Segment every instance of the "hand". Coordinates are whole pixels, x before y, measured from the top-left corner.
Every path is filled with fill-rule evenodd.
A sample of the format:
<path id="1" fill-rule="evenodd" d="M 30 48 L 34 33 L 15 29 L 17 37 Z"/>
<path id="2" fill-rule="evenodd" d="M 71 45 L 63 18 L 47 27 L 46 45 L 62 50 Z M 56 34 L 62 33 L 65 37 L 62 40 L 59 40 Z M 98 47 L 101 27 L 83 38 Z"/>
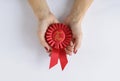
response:
<path id="1" fill-rule="evenodd" d="M 73 38 L 70 44 L 66 49 L 67 54 L 71 55 L 73 51 L 75 54 L 76 54 L 81 45 L 82 38 L 82 34 L 81 23 L 79 22 L 73 22 L 72 19 L 71 19 L 68 17 L 65 22 L 66 25 L 67 23 L 68 27 L 69 25 L 72 31 L 73 37 Z"/>
<path id="2" fill-rule="evenodd" d="M 54 23 L 58 23 L 58 21 L 52 13 L 49 13 L 47 16 L 39 20 L 39 24 L 38 33 L 39 39 L 42 46 L 46 48 L 45 49 L 48 51 L 46 52 L 50 52 L 52 49 L 51 48 L 47 43 L 45 39 L 45 33 L 49 25 L 53 24 Z"/>

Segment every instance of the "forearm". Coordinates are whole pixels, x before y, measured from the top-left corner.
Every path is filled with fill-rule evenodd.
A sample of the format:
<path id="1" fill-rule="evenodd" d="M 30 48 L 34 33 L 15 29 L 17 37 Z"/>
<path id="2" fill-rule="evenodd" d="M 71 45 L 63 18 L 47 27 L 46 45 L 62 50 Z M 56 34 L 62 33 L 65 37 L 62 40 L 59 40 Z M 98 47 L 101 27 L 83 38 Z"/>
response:
<path id="1" fill-rule="evenodd" d="M 70 16 L 71 20 L 71 22 L 81 22 L 87 10 L 93 1 L 94 0 L 75 0 L 73 6 L 73 7 L 69 16 Z"/>
<path id="2" fill-rule="evenodd" d="M 45 17 L 48 17 L 46 16 L 50 13 L 49 8 L 46 2 L 46 0 L 29 0 L 29 2 L 34 12 L 39 19 L 41 19 Z"/>

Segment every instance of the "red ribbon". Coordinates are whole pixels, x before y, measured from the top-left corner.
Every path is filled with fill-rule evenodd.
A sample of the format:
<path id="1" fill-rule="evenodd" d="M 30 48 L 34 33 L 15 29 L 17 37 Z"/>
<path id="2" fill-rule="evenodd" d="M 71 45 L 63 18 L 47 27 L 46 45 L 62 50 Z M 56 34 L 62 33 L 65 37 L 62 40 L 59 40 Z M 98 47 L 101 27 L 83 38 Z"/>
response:
<path id="1" fill-rule="evenodd" d="M 62 70 L 64 70 L 65 67 L 68 62 L 65 50 L 63 49 L 59 49 L 53 48 L 52 52 L 51 53 L 50 65 L 49 68 L 51 68 L 57 64 L 58 63 L 58 59 L 60 59 L 60 62 Z"/>
<path id="2" fill-rule="evenodd" d="M 68 62 L 67 57 L 65 50 L 66 46 L 69 45 L 72 38 L 72 33 L 70 29 L 70 28 L 63 24 L 57 23 L 55 24 L 53 24 L 49 26 L 46 32 L 46 35 L 45 35 L 47 43 L 52 47 L 51 57 L 50 61 L 50 65 L 49 68 L 51 68 L 57 64 L 58 62 L 58 58 L 60 61 L 60 62 L 62 70 L 64 70 L 65 67 Z"/>

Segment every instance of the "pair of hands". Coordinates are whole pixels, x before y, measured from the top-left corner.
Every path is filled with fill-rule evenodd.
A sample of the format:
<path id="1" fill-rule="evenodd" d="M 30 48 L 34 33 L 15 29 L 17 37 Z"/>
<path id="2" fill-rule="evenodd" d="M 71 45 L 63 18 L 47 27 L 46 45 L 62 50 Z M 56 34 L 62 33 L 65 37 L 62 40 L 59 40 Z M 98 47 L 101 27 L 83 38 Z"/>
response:
<path id="1" fill-rule="evenodd" d="M 68 45 L 66 49 L 65 49 L 67 54 L 69 55 L 73 55 L 71 54 L 74 53 L 76 54 L 78 49 L 79 49 L 81 45 L 82 33 L 81 28 L 81 24 L 77 22 L 75 22 L 73 23 L 71 18 L 68 16 L 65 20 L 64 24 L 69 25 L 71 29 L 73 34 L 73 38 L 69 46 Z M 45 39 L 45 33 L 49 25 L 53 24 L 54 23 L 59 23 L 59 22 L 54 15 L 50 12 L 47 16 L 42 18 L 43 19 L 39 19 L 39 23 L 38 32 L 39 39 L 42 46 L 45 47 L 46 51 L 50 53 L 52 49 L 47 43 Z"/>

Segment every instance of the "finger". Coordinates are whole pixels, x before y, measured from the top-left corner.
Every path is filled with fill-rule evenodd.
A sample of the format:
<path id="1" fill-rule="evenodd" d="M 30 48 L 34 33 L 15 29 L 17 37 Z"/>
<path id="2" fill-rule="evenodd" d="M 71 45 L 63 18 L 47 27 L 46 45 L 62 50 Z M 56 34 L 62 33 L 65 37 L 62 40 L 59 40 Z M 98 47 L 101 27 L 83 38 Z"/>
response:
<path id="1" fill-rule="evenodd" d="M 82 36 L 81 38 L 81 36 L 77 38 L 76 38 L 74 42 L 74 53 L 76 54 L 81 45 Z"/>
<path id="2" fill-rule="evenodd" d="M 41 35 L 39 32 L 39 39 L 42 46 L 45 47 L 48 52 L 52 49 L 51 48 L 46 41 L 44 35 Z"/>
<path id="3" fill-rule="evenodd" d="M 68 50 L 72 52 L 73 52 L 73 47 L 74 49 L 73 42 L 71 40 L 70 44 L 65 48 Z"/>
<path id="4" fill-rule="evenodd" d="M 69 46 L 67 46 L 66 50 L 71 51 L 69 52 L 73 52 L 73 47 Z"/>
<path id="5" fill-rule="evenodd" d="M 47 47 L 44 47 L 46 51 L 46 52 L 50 54 L 51 52 L 51 48 L 49 51 Z"/>
<path id="6" fill-rule="evenodd" d="M 70 46 L 73 47 L 74 46 L 73 41 L 70 41 Z"/>
<path id="7" fill-rule="evenodd" d="M 65 48 L 66 54 L 71 55 L 72 55 L 72 52 L 66 49 Z"/>

